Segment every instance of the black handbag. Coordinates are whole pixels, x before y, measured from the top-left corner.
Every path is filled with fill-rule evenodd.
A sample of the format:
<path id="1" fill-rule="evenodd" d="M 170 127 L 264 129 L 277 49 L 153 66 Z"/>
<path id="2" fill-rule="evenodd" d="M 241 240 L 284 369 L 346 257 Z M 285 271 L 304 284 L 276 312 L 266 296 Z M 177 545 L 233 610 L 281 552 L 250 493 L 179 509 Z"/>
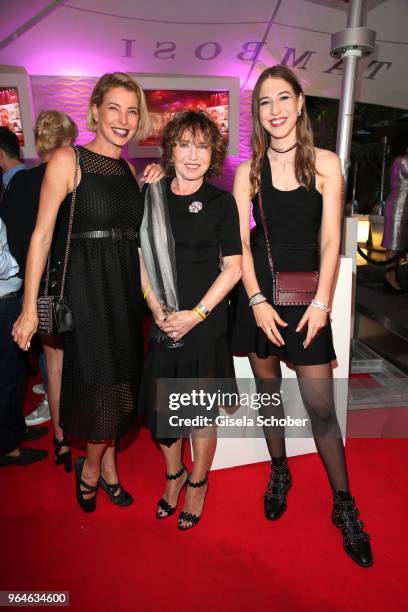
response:
<path id="1" fill-rule="evenodd" d="M 74 185 L 71 200 L 70 212 L 63 268 L 60 291 L 58 296 L 49 295 L 51 264 L 51 248 L 49 252 L 45 280 L 44 294 L 37 299 L 38 329 L 39 333 L 51 335 L 59 335 L 73 330 L 73 320 L 72 311 L 69 305 L 64 298 L 64 292 L 71 240 L 72 236 L 72 230 L 79 171 L 79 153 L 76 147 L 73 147 L 76 157 L 76 164 L 74 178 Z"/>

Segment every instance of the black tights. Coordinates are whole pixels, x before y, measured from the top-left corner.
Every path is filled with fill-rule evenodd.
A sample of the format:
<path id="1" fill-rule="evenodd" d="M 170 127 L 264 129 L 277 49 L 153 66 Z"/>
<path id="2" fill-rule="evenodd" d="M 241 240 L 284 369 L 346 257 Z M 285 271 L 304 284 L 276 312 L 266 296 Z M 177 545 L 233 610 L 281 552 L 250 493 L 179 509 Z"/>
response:
<path id="1" fill-rule="evenodd" d="M 299 387 L 303 402 L 310 419 L 315 442 L 318 452 L 326 470 L 333 491 L 349 491 L 349 485 L 344 447 L 334 405 L 331 363 L 326 364 L 295 366 Z M 272 356 L 265 358 L 259 358 L 255 353 L 250 353 L 249 357 L 252 370 L 256 381 L 257 391 L 271 393 L 279 391 L 281 378 L 280 358 Z M 286 456 L 284 429 L 281 429 L 281 433 L 275 428 L 272 436 L 269 428 L 264 428 L 266 441 L 271 458 Z M 272 412 L 276 418 L 284 417 L 282 404 Z"/>

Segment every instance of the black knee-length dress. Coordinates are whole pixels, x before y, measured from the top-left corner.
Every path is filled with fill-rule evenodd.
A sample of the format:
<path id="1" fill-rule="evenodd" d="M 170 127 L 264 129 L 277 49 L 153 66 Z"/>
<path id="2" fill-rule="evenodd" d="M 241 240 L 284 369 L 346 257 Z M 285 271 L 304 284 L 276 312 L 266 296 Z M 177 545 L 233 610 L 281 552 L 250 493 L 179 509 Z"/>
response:
<path id="1" fill-rule="evenodd" d="M 176 195 L 171 191 L 169 179 L 167 185 L 167 200 L 172 232 L 175 240 L 177 283 L 180 310 L 192 309 L 198 304 L 220 273 L 220 256 L 242 255 L 238 210 L 232 195 L 204 181 L 199 190 L 189 196 Z M 154 342 L 157 329 L 154 324 L 151 333 L 148 352 L 145 361 L 141 389 L 140 410 L 148 414 L 148 425 L 157 438 L 157 411 L 166 407 L 157 405 L 156 388 L 156 379 L 201 379 L 205 378 L 234 379 L 235 375 L 232 355 L 227 336 L 228 328 L 228 297 L 214 308 L 206 320 L 196 326 L 183 337 L 184 344 L 181 348 L 169 349 L 166 342 Z M 196 200 L 203 204 L 201 211 L 197 213 L 189 213 L 189 205 Z"/>
<path id="2" fill-rule="evenodd" d="M 140 282 L 139 239 L 86 238 L 80 237 L 72 240 L 65 294 L 73 312 L 74 331 L 64 334 L 64 356 L 60 408 L 60 421 L 65 433 L 93 441 L 112 440 L 127 432 L 134 424 L 143 358 L 143 299 Z M 81 179 L 78 187 L 73 227 L 73 234 L 98 230 L 129 229 L 139 230 L 143 214 L 143 205 L 138 185 L 125 160 L 111 158 L 78 146 L 80 157 Z"/>
<path id="3" fill-rule="evenodd" d="M 306 337 L 307 329 L 296 334 L 296 328 L 307 307 L 303 306 L 277 306 L 273 304 L 273 283 L 268 262 L 265 236 L 259 210 L 258 195 L 253 198 L 253 214 L 256 226 L 251 235 L 251 246 L 256 276 L 261 290 L 288 326 L 278 328 L 285 342 L 282 347 L 278 347 L 269 341 L 263 331 L 256 324 L 252 309 L 248 307 L 248 298 L 242 282 L 238 286 L 235 293 L 232 331 L 232 349 L 235 354 L 242 354 L 252 352 L 263 358 L 273 355 L 296 365 L 316 365 L 330 362 L 336 358 L 333 346 L 330 322 L 322 329 L 306 350 L 302 344 Z M 313 271 L 318 269 L 318 237 L 321 224 L 322 208 L 322 196 L 313 185 L 309 190 L 301 186 L 296 189 L 288 191 L 277 190 L 273 185 L 271 167 L 267 154 L 263 162 L 261 172 L 261 184 L 263 205 L 275 269 L 282 272 L 297 271 Z"/>

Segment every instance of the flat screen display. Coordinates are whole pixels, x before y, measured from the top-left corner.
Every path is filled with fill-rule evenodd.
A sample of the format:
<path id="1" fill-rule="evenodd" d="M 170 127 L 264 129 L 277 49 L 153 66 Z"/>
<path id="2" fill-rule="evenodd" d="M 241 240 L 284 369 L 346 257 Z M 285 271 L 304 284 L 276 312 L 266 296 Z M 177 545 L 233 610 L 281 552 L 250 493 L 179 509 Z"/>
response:
<path id="1" fill-rule="evenodd" d="M 164 128 L 177 112 L 184 110 L 203 111 L 207 112 L 218 126 L 228 145 L 229 133 L 229 91 L 205 91 L 165 90 L 153 90 L 145 89 L 146 100 L 151 122 L 152 130 L 148 137 L 137 144 L 140 146 L 160 146 Z"/>
<path id="2" fill-rule="evenodd" d="M 21 111 L 18 91 L 17 87 L 0 87 L 0 126 L 6 127 L 15 133 L 19 140 L 20 146 L 25 146 L 21 115 Z"/>

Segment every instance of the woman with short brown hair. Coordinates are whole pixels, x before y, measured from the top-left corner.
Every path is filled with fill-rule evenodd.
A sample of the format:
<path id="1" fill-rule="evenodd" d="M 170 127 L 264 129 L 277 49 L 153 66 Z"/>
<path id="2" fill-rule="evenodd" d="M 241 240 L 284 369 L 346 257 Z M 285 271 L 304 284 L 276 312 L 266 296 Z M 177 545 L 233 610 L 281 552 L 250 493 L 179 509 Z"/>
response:
<path id="1" fill-rule="evenodd" d="M 242 247 L 239 232 L 239 219 L 234 198 L 228 193 L 207 182 L 206 178 L 220 173 L 226 152 L 226 144 L 218 128 L 204 112 L 184 111 L 173 118 L 165 128 L 163 138 L 163 165 L 168 177 L 156 185 L 145 188 L 145 210 L 141 233 L 143 259 L 148 275 L 144 285 L 147 302 L 155 318 L 144 369 L 141 405 L 148 413 L 149 426 L 165 458 L 167 484 L 157 509 L 157 518 L 164 519 L 175 513 L 180 490 L 187 484 L 185 504 L 178 521 L 179 530 L 188 530 L 200 521 L 207 485 L 207 473 L 210 469 L 216 445 L 215 426 L 196 428 L 171 427 L 169 395 L 160 394 L 161 380 L 168 379 L 172 388 L 184 387 L 189 393 L 194 380 L 200 386 L 214 379 L 234 378 L 233 358 L 227 340 L 227 296 L 241 276 Z M 182 434 L 186 437 L 191 434 L 194 453 L 194 464 L 191 474 L 187 474 L 182 458 Z M 186 415 L 193 416 L 194 409 L 186 408 Z M 204 410 L 200 414 L 215 415 Z"/>

